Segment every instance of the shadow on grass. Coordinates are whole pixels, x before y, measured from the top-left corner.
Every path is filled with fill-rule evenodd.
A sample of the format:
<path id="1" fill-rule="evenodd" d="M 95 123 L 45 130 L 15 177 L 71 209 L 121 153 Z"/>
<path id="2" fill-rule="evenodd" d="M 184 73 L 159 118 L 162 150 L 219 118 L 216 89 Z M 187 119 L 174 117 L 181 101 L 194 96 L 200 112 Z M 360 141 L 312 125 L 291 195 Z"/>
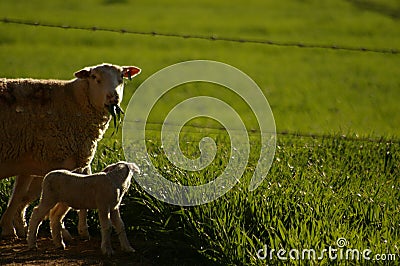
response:
<path id="1" fill-rule="evenodd" d="M 358 8 L 364 10 L 375 12 L 391 18 L 396 20 L 400 20 L 400 6 L 398 3 L 396 7 L 386 5 L 386 4 L 381 2 L 378 0 L 346 0 Z"/>

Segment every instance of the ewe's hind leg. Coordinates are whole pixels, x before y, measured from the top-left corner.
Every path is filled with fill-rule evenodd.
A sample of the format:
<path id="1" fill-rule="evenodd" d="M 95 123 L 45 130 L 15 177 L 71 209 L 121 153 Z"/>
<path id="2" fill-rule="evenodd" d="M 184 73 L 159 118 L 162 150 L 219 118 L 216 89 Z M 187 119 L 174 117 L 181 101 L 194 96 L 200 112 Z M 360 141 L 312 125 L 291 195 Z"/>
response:
<path id="1" fill-rule="evenodd" d="M 62 203 L 57 203 L 56 206 L 51 209 L 50 214 L 50 224 L 52 237 L 54 245 L 58 248 L 60 248 L 64 249 L 65 245 L 61 236 L 62 233 L 64 240 L 68 241 L 72 240 L 72 238 L 68 231 L 64 228 L 64 225 L 62 221 L 66 214 L 70 208 L 66 205 Z"/>
<path id="2" fill-rule="evenodd" d="M 15 237 L 16 235 L 14 231 L 13 220 L 16 215 L 17 210 L 20 209 L 21 211 L 20 205 L 22 201 L 23 203 L 23 198 L 26 194 L 30 185 L 30 184 L 34 177 L 28 175 L 16 176 L 12 195 L 9 201 L 6 211 L 4 212 L 0 221 L 0 225 L 2 229 L 1 235 L 4 237 Z M 23 224 L 20 220 L 18 223 Z"/>
<path id="3" fill-rule="evenodd" d="M 102 236 L 101 247 L 102 253 L 105 255 L 110 256 L 114 253 L 113 252 L 111 245 L 111 237 L 112 227 L 110 219 L 110 213 L 108 209 L 99 209 L 98 212 L 100 222 L 101 226 L 101 238 Z"/>
<path id="4" fill-rule="evenodd" d="M 33 178 L 27 191 L 23 197 L 22 196 L 22 201 L 19 205 L 16 213 L 14 217 L 14 226 L 16 230 L 18 237 L 24 238 L 26 237 L 27 229 L 25 214 L 26 209 L 29 204 L 40 197 L 41 190 L 43 178 L 38 176 L 33 176 Z"/>
<path id="5" fill-rule="evenodd" d="M 89 230 L 88 232 L 87 215 L 87 210 L 85 209 L 80 209 L 82 210 L 78 210 L 78 232 L 80 236 L 86 239 L 90 239 Z M 91 169 L 90 165 L 86 166 L 86 167 L 74 170 L 74 171 L 72 172 L 79 173 L 90 175 L 91 173 Z"/>
<path id="6" fill-rule="evenodd" d="M 42 201 L 39 205 L 34 208 L 30 219 L 29 224 L 27 236 L 28 247 L 31 249 L 33 248 L 37 248 L 36 242 L 36 238 L 38 229 L 38 227 L 46 215 L 55 204 L 51 202 Z"/>
<path id="7" fill-rule="evenodd" d="M 111 221 L 118 235 L 122 250 L 128 252 L 135 252 L 135 251 L 130 245 L 126 235 L 124 223 L 123 222 L 120 215 L 119 209 L 115 209 L 117 210 L 112 210 L 110 214 L 111 218 Z"/>
<path id="8" fill-rule="evenodd" d="M 88 229 L 87 218 L 87 210 L 85 209 L 81 209 L 83 210 L 78 210 L 78 219 L 79 217 L 78 224 L 78 232 L 80 236 L 86 239 L 89 239 L 90 237 Z"/>

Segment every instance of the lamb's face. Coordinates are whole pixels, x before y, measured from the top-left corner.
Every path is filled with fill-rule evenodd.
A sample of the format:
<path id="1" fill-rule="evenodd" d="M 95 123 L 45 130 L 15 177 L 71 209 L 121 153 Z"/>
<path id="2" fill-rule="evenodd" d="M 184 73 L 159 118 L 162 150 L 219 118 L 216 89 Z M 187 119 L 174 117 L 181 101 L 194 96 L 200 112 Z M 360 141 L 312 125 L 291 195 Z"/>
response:
<path id="1" fill-rule="evenodd" d="M 140 174 L 140 170 L 138 166 L 134 163 L 130 163 L 121 161 L 122 162 L 119 162 L 108 166 L 101 172 L 109 173 L 113 171 L 120 170 L 124 169 L 124 171 L 136 174 Z"/>
<path id="2" fill-rule="evenodd" d="M 130 163 L 122 161 L 108 166 L 101 172 L 104 172 L 111 177 L 112 177 L 115 182 L 120 185 L 124 188 L 124 191 L 129 188 L 133 175 L 137 175 L 140 174 L 140 170 L 138 166 L 134 163 Z"/>
<path id="3" fill-rule="evenodd" d="M 90 103 L 99 111 L 108 111 L 112 105 L 118 105 L 121 103 L 123 95 L 123 78 L 130 78 L 140 73 L 140 69 L 136 67 L 123 67 L 107 64 L 104 64 L 87 68 L 75 73 L 75 77 L 87 79 L 89 86 L 88 94 Z"/>

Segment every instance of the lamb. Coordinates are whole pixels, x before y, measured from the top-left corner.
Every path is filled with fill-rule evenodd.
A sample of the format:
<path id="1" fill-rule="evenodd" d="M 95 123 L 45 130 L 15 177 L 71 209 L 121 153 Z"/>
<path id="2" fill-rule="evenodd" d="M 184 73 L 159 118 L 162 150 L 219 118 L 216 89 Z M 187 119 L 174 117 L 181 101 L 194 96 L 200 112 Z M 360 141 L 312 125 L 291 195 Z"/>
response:
<path id="1" fill-rule="evenodd" d="M 65 247 L 60 233 L 63 227 L 62 220 L 70 208 L 81 209 L 98 209 L 99 220 L 101 225 L 101 237 L 102 235 L 101 247 L 102 253 L 110 257 L 113 253 L 110 237 L 111 237 L 112 223 L 118 235 L 122 250 L 128 252 L 134 252 L 134 250 L 130 245 L 126 235 L 123 222 L 120 216 L 119 207 L 123 197 L 129 188 L 133 174 L 138 174 L 141 172 L 135 163 L 119 162 L 106 167 L 102 172 L 91 175 L 85 175 L 79 174 L 66 170 L 58 170 L 50 172 L 44 177 L 42 185 L 42 191 L 39 205 L 34 208 L 30 219 L 27 237 L 28 246 L 31 250 L 37 248 L 36 243 L 36 237 L 39 225 L 46 214 L 57 204 L 59 207 L 55 213 L 51 213 L 50 218 L 51 234 L 56 247 L 64 249 Z"/>
<path id="2" fill-rule="evenodd" d="M 63 80 L 7 79 L 0 79 L 0 179 L 17 176 L 12 196 L 0 222 L 3 236 L 25 236 L 26 226 L 24 219 L 25 206 L 40 196 L 40 186 L 43 176 L 51 170 L 60 169 L 73 169 L 80 168 L 82 173 L 90 174 L 90 164 L 96 150 L 97 142 L 102 137 L 108 126 L 112 113 L 115 122 L 115 112 L 122 112 L 119 107 L 123 94 L 123 78 L 130 78 L 140 73 L 140 69 L 134 66 L 124 67 L 108 64 L 103 64 L 85 68 L 75 73 L 75 79 L 67 81 Z M 87 235 L 86 212 L 81 212 L 78 226 L 80 234 Z"/>

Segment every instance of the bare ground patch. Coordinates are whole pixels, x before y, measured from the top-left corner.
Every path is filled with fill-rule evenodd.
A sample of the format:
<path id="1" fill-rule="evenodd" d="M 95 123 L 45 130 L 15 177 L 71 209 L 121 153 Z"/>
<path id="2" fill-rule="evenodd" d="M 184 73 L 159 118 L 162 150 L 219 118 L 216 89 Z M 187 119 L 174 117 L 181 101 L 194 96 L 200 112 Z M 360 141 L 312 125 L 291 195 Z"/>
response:
<path id="1" fill-rule="evenodd" d="M 101 239 L 97 237 L 93 237 L 89 240 L 85 240 L 75 239 L 69 244 L 65 250 L 55 249 L 50 237 L 38 237 L 38 250 L 28 250 L 26 240 L 24 239 L 4 239 L 0 240 L 0 265 L 154 265 L 150 260 L 145 258 L 138 250 L 134 253 L 129 254 L 121 251 L 119 247 L 119 243 L 117 238 L 113 236 L 113 247 L 115 254 L 110 258 L 109 258 L 101 254 L 100 247 Z"/>

